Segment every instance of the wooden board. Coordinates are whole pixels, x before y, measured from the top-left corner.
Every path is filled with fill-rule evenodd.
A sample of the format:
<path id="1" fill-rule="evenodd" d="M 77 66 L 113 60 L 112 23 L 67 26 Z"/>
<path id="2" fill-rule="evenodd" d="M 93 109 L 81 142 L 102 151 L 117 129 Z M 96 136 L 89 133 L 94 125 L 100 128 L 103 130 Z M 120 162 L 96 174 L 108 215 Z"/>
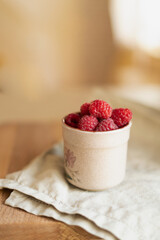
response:
<path id="1" fill-rule="evenodd" d="M 36 156 L 49 147 L 61 139 L 61 128 L 59 123 L 53 121 L 53 123 L 11 124 L 0 125 L 0 178 L 4 178 L 7 173 L 9 173 L 20 170 Z M 36 239 L 40 240 L 44 239 L 63 240 L 81 240 L 100 239 L 96 237 L 91 235 L 82 229 L 78 227 L 74 226 L 70 226 L 52 219 L 51 218 L 36 216 L 19 209 L 13 208 L 4 204 L 5 200 L 9 195 L 12 191 L 5 189 L 0 190 L 0 239 L 7 240 L 18 240 L 20 239 L 27 240 L 31 239 L 32 240 Z"/>

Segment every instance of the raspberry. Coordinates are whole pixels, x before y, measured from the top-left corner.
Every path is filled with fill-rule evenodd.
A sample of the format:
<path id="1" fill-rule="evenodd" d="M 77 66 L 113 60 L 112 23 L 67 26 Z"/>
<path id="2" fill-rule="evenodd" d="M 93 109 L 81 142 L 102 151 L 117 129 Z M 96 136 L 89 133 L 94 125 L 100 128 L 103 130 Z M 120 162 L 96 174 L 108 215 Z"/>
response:
<path id="1" fill-rule="evenodd" d="M 132 118 L 132 113 L 129 109 L 119 108 L 120 109 L 115 109 L 113 110 L 111 118 L 113 119 L 115 124 L 119 127 L 123 127 L 123 126 L 127 125 Z"/>
<path id="2" fill-rule="evenodd" d="M 89 110 L 90 114 L 98 118 L 101 118 L 106 119 L 111 116 L 112 113 L 112 109 L 110 105 L 106 102 L 102 100 L 97 100 L 93 101 L 90 105 Z"/>
<path id="3" fill-rule="evenodd" d="M 118 129 L 118 126 L 114 123 L 113 119 L 109 118 L 107 119 L 105 119 L 100 122 L 96 128 L 96 131 L 108 131 Z"/>
<path id="4" fill-rule="evenodd" d="M 83 116 L 80 120 L 78 124 L 78 128 L 81 130 L 86 131 L 93 131 L 96 127 L 98 125 L 98 121 L 96 117 L 87 115 L 86 115 L 84 116 Z"/>
<path id="5" fill-rule="evenodd" d="M 80 119 L 80 116 L 78 114 L 72 113 L 68 115 L 67 115 L 65 119 L 65 123 L 70 126 L 76 128 L 78 127 L 78 123 Z"/>
<path id="6" fill-rule="evenodd" d="M 85 103 L 81 106 L 80 110 L 82 115 L 89 115 L 89 109 L 90 103 Z"/>

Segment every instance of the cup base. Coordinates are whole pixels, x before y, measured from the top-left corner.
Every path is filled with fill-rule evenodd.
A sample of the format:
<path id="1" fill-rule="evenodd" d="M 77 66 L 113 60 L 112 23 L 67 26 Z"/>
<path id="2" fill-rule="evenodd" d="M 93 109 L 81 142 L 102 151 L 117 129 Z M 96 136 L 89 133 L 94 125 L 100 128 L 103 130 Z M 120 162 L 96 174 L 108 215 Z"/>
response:
<path id="1" fill-rule="evenodd" d="M 102 188 L 96 189 L 91 189 L 79 186 L 75 183 L 71 183 L 73 182 L 69 179 L 66 179 L 71 185 L 78 188 L 78 189 L 87 191 L 96 192 L 104 191 L 110 189 L 119 185 L 123 182 L 124 178 L 122 180 L 115 184 L 111 186 L 105 187 L 107 188 L 104 188 L 100 189 Z"/>

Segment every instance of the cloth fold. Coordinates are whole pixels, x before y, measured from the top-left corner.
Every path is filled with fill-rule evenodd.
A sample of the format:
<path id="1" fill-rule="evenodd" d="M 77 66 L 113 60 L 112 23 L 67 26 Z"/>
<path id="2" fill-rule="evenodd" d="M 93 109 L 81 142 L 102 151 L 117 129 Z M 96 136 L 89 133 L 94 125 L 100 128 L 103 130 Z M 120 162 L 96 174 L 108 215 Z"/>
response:
<path id="1" fill-rule="evenodd" d="M 63 149 L 62 144 L 56 145 L 51 149 L 35 159 L 27 166 L 23 170 L 7 175 L 5 179 L 0 179 L 0 187 L 14 190 L 5 203 L 11 206 L 23 209 L 33 214 L 51 217 L 64 222 L 68 224 L 80 226 L 89 232 L 104 239 L 111 240 L 119 239 L 122 240 L 160 240 L 160 183 L 159 140 L 159 123 L 153 119 L 144 119 L 144 115 L 135 110 L 135 122 L 133 126 L 129 150 L 127 168 L 127 173 L 124 182 L 117 186 L 108 190 L 99 192 L 90 192 L 79 189 L 69 184 L 65 179 L 65 175 L 63 165 Z"/>

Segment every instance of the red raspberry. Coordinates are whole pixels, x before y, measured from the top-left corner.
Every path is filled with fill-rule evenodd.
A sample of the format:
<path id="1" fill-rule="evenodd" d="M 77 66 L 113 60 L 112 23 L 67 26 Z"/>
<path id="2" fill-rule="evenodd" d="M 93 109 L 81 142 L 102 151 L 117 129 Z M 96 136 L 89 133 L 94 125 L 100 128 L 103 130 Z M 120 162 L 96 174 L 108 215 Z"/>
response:
<path id="1" fill-rule="evenodd" d="M 114 123 L 113 119 L 109 118 L 107 119 L 105 119 L 100 122 L 96 128 L 96 131 L 108 131 L 118 129 L 118 126 Z"/>
<path id="2" fill-rule="evenodd" d="M 132 118 L 132 113 L 129 109 L 119 108 L 120 109 L 115 109 L 113 110 L 111 118 L 113 119 L 115 123 L 118 127 L 122 127 L 128 124 L 129 122 Z"/>
<path id="3" fill-rule="evenodd" d="M 68 115 L 67 115 L 65 119 L 65 123 L 70 126 L 76 128 L 78 127 L 78 123 L 80 119 L 80 116 L 78 114 L 72 113 Z"/>
<path id="4" fill-rule="evenodd" d="M 84 116 L 83 116 L 80 120 L 78 124 L 78 128 L 81 130 L 86 131 L 93 131 L 96 127 L 98 125 L 98 121 L 96 117 L 87 115 L 86 115 Z"/>
<path id="5" fill-rule="evenodd" d="M 106 102 L 102 100 L 97 100 L 93 101 L 90 105 L 89 110 L 90 114 L 98 118 L 101 118 L 106 119 L 111 116 L 112 113 L 112 109 L 110 105 Z"/>
<path id="6" fill-rule="evenodd" d="M 82 115 L 89 115 L 89 109 L 90 103 L 85 103 L 81 106 L 80 110 Z"/>

